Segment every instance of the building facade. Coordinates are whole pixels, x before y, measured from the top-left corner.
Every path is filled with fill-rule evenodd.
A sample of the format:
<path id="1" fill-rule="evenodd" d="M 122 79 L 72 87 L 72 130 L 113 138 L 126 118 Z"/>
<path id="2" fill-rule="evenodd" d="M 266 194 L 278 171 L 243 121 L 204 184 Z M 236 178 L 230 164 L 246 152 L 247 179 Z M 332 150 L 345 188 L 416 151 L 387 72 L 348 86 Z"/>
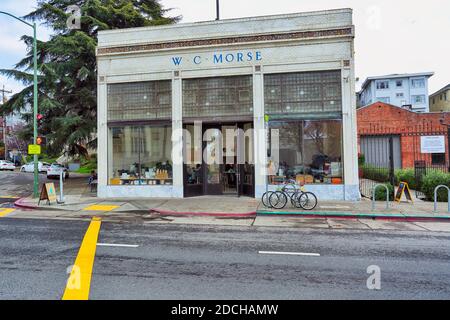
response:
<path id="1" fill-rule="evenodd" d="M 393 142 L 392 149 L 395 169 L 414 168 L 417 161 L 421 161 L 428 167 L 449 168 L 449 160 L 448 125 L 450 125 L 450 113 L 418 113 L 395 106 L 379 102 L 357 109 L 358 143 L 360 153 L 364 154 L 367 164 L 388 166 L 389 140 Z"/>
<path id="2" fill-rule="evenodd" d="M 427 73 L 405 74 L 399 74 L 383 76 L 370 77 L 365 80 L 359 93 L 359 106 L 366 106 L 376 102 L 381 102 L 401 107 L 405 107 L 415 112 L 429 112 L 429 98 L 428 79 L 435 74 L 430 72 Z"/>
<path id="3" fill-rule="evenodd" d="M 354 58 L 354 30 L 351 9 L 336 10 L 217 21 L 99 32 L 98 59 L 98 144 L 99 178 L 98 193 L 100 197 L 171 197 L 179 198 L 204 195 L 229 195 L 259 197 L 266 191 L 289 179 L 308 184 L 307 189 L 317 193 L 319 199 L 358 200 L 360 196 L 358 187 Z"/>
<path id="4" fill-rule="evenodd" d="M 446 112 L 450 111 L 450 84 L 431 95 L 430 96 L 429 101 L 430 99 L 430 111 L 433 112 Z"/>

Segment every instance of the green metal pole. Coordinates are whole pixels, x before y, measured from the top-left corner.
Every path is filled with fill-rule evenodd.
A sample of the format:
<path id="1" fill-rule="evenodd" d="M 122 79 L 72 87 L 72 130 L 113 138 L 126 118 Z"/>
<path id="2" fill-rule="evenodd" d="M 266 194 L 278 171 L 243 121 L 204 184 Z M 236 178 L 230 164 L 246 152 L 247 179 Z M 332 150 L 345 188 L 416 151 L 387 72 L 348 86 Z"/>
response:
<path id="1" fill-rule="evenodd" d="M 33 123 L 34 135 L 34 145 L 37 141 L 37 123 L 38 101 L 38 83 L 37 68 L 38 70 L 37 61 L 37 28 L 36 23 L 31 24 L 22 19 L 11 14 L 7 12 L 1 11 L 0 10 L 0 14 L 4 14 L 13 18 L 33 28 L 34 34 L 33 42 L 34 66 L 34 102 L 33 111 L 34 119 Z M 33 197 L 36 198 L 39 196 L 39 192 L 38 169 L 38 157 L 36 154 L 34 157 L 34 184 Z"/>
<path id="2" fill-rule="evenodd" d="M 33 140 L 35 145 L 37 143 L 37 139 L 38 131 L 37 124 L 38 102 L 38 93 L 37 62 L 37 30 L 36 23 L 33 23 L 34 39 L 33 38 L 34 70 L 34 102 L 33 113 L 34 117 L 33 122 L 34 136 Z M 34 154 L 34 182 L 33 197 L 36 198 L 39 196 L 39 188 L 38 156 Z"/>

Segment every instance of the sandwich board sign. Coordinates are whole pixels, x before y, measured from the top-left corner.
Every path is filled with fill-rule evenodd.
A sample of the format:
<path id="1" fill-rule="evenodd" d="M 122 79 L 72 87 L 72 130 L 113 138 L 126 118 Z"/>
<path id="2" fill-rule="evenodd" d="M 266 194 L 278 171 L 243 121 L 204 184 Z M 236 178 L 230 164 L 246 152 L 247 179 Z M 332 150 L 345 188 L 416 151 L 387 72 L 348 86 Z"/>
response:
<path id="1" fill-rule="evenodd" d="M 413 200 L 409 187 L 408 183 L 404 182 L 400 182 L 397 192 L 395 196 L 395 201 L 399 203 L 400 203 L 402 198 L 403 194 L 405 194 L 407 200 L 413 202 Z"/>
<path id="2" fill-rule="evenodd" d="M 42 200 L 47 200 L 47 204 L 50 205 L 51 203 L 51 201 L 57 201 L 56 191 L 54 183 L 45 183 L 42 188 L 38 205 L 39 205 Z"/>

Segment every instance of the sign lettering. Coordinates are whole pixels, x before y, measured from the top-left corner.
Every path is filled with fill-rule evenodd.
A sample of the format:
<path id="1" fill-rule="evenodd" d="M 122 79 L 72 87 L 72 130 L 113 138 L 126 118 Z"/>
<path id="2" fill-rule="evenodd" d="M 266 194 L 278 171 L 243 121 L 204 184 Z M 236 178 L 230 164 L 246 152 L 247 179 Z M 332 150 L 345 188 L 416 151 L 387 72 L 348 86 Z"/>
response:
<path id="1" fill-rule="evenodd" d="M 215 65 L 234 63 L 257 62 L 263 59 L 261 51 L 250 51 L 248 52 L 243 52 L 215 53 L 210 56 L 204 55 L 206 56 L 197 55 L 190 58 L 183 57 L 177 56 L 171 58 L 173 65 L 177 66 L 181 66 L 184 60 L 191 61 L 195 65 L 200 65 L 206 62 L 211 62 Z"/>

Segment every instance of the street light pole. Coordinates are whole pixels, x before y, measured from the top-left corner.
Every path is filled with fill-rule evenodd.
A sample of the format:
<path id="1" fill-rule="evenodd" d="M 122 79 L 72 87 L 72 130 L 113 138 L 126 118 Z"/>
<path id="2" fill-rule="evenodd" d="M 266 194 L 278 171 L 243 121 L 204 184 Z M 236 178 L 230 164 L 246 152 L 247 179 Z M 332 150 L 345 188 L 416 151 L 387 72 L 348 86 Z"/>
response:
<path id="1" fill-rule="evenodd" d="M 33 118 L 33 139 L 35 146 L 37 142 L 38 129 L 37 126 L 38 102 L 38 90 L 37 67 L 37 30 L 36 23 L 33 23 L 33 31 L 34 35 L 33 44 L 34 78 L 34 94 L 33 113 L 34 117 Z M 34 180 L 33 197 L 36 198 L 39 196 L 38 163 L 38 155 L 34 155 Z"/>
<path id="2" fill-rule="evenodd" d="M 33 79 L 34 83 L 33 98 L 34 98 L 33 107 L 33 143 L 36 144 L 37 140 L 37 132 L 38 134 L 37 125 L 38 101 L 38 92 L 37 57 L 37 28 L 36 23 L 31 24 L 24 20 L 9 13 L 0 10 L 0 14 L 4 14 L 13 18 L 33 28 L 33 55 L 34 75 Z M 34 154 L 34 178 L 33 197 L 36 198 L 39 196 L 38 165 L 38 156 Z"/>

